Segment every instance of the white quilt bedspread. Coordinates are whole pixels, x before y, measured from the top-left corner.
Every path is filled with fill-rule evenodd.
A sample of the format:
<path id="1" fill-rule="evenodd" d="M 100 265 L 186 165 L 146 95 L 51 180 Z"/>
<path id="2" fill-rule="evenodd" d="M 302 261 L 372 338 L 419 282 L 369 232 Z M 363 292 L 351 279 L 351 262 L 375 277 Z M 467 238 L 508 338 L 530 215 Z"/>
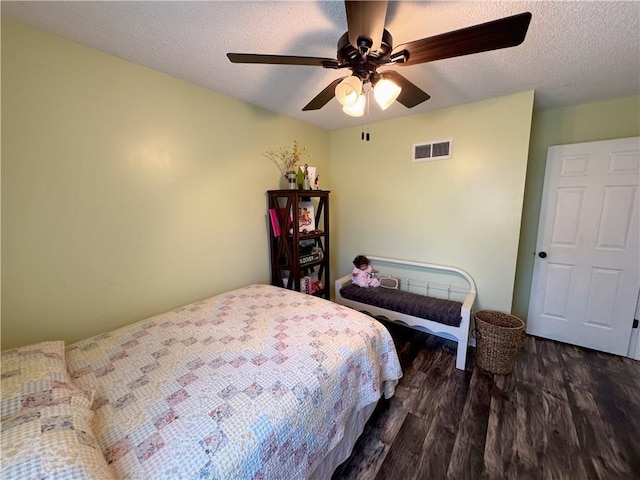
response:
<path id="1" fill-rule="evenodd" d="M 67 367 L 79 388 L 95 391 L 93 431 L 116 477 L 133 479 L 194 478 L 229 479 L 303 479 L 309 476 L 323 458 L 342 437 L 346 417 L 378 399 L 382 393 L 389 398 L 402 374 L 392 339 L 384 327 L 373 319 L 350 309 L 322 299 L 267 285 L 250 285 L 80 342 L 67 347 Z"/>

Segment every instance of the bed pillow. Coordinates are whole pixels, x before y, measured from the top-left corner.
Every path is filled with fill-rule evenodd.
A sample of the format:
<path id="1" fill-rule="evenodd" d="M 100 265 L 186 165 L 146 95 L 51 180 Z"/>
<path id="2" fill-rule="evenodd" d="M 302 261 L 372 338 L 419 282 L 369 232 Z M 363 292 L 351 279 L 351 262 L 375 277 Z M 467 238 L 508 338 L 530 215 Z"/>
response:
<path id="1" fill-rule="evenodd" d="M 49 341 L 1 352 L 0 360 L 1 373 L 0 398 L 0 419 L 4 420 L 9 416 L 26 412 L 32 409 L 64 402 L 69 403 L 71 398 L 75 396 L 83 397 L 91 403 L 91 395 L 85 393 L 73 384 L 72 380 L 67 371 L 65 356 L 65 346 L 63 341 Z"/>
<path id="2" fill-rule="evenodd" d="M 1 426 L 1 438 L 2 464 L 0 468 L 0 479 L 51 479 L 98 480 L 114 478 L 90 428 L 91 413 L 89 400 L 83 396 L 73 396 L 70 400 L 30 409 L 11 416 L 3 420 Z"/>

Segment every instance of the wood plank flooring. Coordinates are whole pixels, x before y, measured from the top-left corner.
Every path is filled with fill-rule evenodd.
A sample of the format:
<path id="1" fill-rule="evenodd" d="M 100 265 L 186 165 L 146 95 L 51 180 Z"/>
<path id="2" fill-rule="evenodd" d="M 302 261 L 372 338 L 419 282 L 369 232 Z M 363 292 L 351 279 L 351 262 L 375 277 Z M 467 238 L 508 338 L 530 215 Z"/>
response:
<path id="1" fill-rule="evenodd" d="M 466 371 L 455 370 L 455 343 L 395 324 L 384 322 L 394 338 L 404 373 L 393 397 L 387 401 L 382 400 L 369 421 L 350 458 L 337 469 L 331 480 L 407 480 L 440 479 L 457 480 L 490 479 L 611 480 L 640 479 L 640 362 L 534 337 L 528 336 L 518 355 L 513 373 L 509 375 L 493 375 L 476 368 L 472 353 Z"/>

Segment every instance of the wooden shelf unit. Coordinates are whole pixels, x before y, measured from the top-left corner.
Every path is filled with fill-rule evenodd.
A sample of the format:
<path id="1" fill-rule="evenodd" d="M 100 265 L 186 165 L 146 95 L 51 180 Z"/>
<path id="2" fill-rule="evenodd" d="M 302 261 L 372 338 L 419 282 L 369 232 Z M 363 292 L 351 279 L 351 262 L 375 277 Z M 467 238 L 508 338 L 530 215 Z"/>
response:
<path id="1" fill-rule="evenodd" d="M 271 284 L 293 290 L 301 291 L 301 286 L 307 276 L 319 281 L 323 284 L 323 288 L 313 294 L 330 300 L 330 264 L 329 231 L 329 197 L 330 191 L 320 190 L 271 190 L 267 192 L 268 202 L 268 216 L 271 220 L 270 210 L 274 209 L 276 213 L 278 236 L 273 225 L 269 220 Z M 300 202 L 313 202 L 314 209 L 315 231 L 309 233 L 299 232 Z M 301 260 L 310 259 L 309 255 L 301 251 L 301 242 L 319 248 L 322 254 L 321 258 L 301 264 Z"/>

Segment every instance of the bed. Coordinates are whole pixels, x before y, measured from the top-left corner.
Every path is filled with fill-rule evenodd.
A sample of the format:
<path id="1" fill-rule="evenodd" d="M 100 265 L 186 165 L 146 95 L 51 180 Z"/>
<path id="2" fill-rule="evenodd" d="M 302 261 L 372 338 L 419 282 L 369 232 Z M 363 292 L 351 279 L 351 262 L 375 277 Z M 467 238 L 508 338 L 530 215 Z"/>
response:
<path id="1" fill-rule="evenodd" d="M 382 286 L 374 288 L 361 288 L 351 282 L 351 274 L 335 280 L 335 302 L 383 319 L 402 323 L 410 327 L 452 340 L 457 341 L 456 369 L 465 370 L 468 345 L 471 312 L 476 298 L 476 286 L 472 277 L 465 271 L 457 267 L 375 256 L 368 256 L 369 260 L 376 263 L 376 268 L 381 268 L 380 277 Z M 456 285 L 427 280 L 429 274 L 435 275 L 437 279 L 457 280 Z M 427 274 L 420 278 L 410 278 L 403 274 L 407 272 L 412 275 Z M 384 268 L 395 268 L 392 274 L 385 275 Z"/>
<path id="2" fill-rule="evenodd" d="M 368 316 L 324 299 L 268 285 L 250 285 L 66 346 L 61 342 L 47 342 L 2 352 L 2 456 L 1 479 L 66 478 L 170 479 L 187 478 L 244 479 L 328 479 L 336 466 L 346 459 L 380 397 L 390 398 L 402 374 L 393 341 L 386 329 Z"/>

